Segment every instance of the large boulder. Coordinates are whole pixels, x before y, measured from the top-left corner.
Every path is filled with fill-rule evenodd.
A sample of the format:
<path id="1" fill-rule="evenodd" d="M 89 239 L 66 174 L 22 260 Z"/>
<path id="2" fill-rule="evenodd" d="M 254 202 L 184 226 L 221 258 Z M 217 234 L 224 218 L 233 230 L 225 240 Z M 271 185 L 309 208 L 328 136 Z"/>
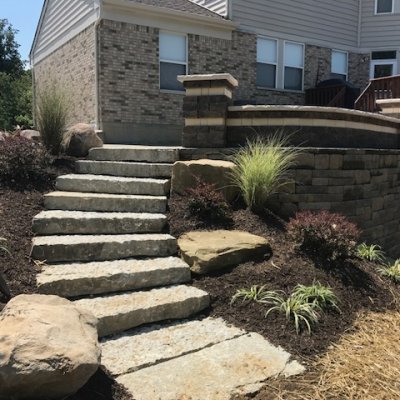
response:
<path id="1" fill-rule="evenodd" d="M 92 126 L 87 124 L 80 123 L 73 126 L 64 134 L 62 144 L 63 151 L 68 155 L 78 157 L 86 157 L 88 154 L 90 149 L 96 147 L 102 147 L 103 143 L 102 139 L 98 136 L 96 132 Z"/>
<path id="2" fill-rule="evenodd" d="M 179 161 L 174 164 L 172 174 L 171 189 L 171 193 L 182 194 L 189 188 L 195 187 L 198 179 L 204 182 L 215 185 L 216 189 L 222 192 L 226 200 L 230 203 L 239 194 L 238 190 L 232 183 L 230 176 L 235 166 L 233 162 L 219 160 L 201 159 L 202 160 L 184 161 Z"/>
<path id="3" fill-rule="evenodd" d="M 9 302 L 0 315 L 0 400 L 45 399 L 60 399 L 75 393 L 80 389 L 97 370 L 100 362 L 100 350 L 97 337 L 97 319 L 92 315 L 79 309 L 71 302 L 56 296 L 34 295 L 20 295 Z"/>
<path id="4" fill-rule="evenodd" d="M 190 232 L 183 235 L 179 238 L 178 242 L 183 260 L 189 264 L 193 272 L 200 274 L 205 274 L 218 271 L 218 270 L 263 257 L 271 255 L 271 248 L 268 242 L 265 238 L 241 231 L 234 231 L 218 230 L 207 232 Z"/>

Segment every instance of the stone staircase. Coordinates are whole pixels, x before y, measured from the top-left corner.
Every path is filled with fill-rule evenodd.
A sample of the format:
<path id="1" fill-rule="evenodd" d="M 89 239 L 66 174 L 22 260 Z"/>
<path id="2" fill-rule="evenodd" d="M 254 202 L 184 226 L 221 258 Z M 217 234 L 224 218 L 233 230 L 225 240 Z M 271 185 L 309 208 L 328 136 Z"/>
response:
<path id="1" fill-rule="evenodd" d="M 69 298 L 81 307 L 92 312 L 99 320 L 98 329 L 102 350 L 102 363 L 119 383 L 123 384 L 136 400 L 229 400 L 233 395 L 253 392 L 262 387 L 266 379 L 280 374 L 289 375 L 300 373 L 304 369 L 282 349 L 276 348 L 259 335 L 229 326 L 222 320 L 209 318 L 198 320 L 195 315 L 209 306 L 210 301 L 208 293 L 189 285 L 191 275 L 189 266 L 177 256 L 177 240 L 166 232 L 166 213 L 172 163 L 178 159 L 178 148 L 106 145 L 102 148 L 91 149 L 88 160 L 77 161 L 77 173 L 59 177 L 56 184 L 57 191 L 46 195 L 44 201 L 46 209 L 34 218 L 33 229 L 36 235 L 33 241 L 31 258 L 45 262 L 37 278 L 38 292 L 45 294 L 53 294 Z"/>
<path id="2" fill-rule="evenodd" d="M 169 191 L 172 166 L 179 156 L 178 148 L 163 148 L 136 146 L 105 145 L 91 150 L 88 160 L 77 161 L 77 173 L 58 177 L 56 184 L 57 191 L 46 195 L 44 201 L 46 210 L 37 215 L 33 222 L 34 237 L 31 255 L 33 259 L 45 261 L 45 265 L 37 278 L 38 292 L 74 298 L 77 304 L 93 313 L 99 320 L 99 337 L 112 335 L 138 326 L 163 320 L 187 318 L 208 307 L 210 298 L 207 293 L 185 284 L 191 280 L 189 266 L 175 256 L 177 249 L 176 239 L 165 232 L 166 226 L 167 195 Z"/>

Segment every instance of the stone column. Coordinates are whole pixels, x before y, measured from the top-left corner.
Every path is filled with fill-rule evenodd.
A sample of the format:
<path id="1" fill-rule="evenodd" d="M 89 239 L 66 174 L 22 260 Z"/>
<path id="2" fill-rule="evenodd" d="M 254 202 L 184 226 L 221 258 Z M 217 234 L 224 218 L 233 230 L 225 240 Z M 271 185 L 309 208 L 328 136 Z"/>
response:
<path id="1" fill-rule="evenodd" d="M 228 108 L 232 103 L 233 91 L 238 85 L 237 80 L 227 73 L 222 74 L 196 75 L 183 75 L 178 77 L 178 80 L 183 83 L 186 93 L 183 105 L 183 115 L 185 119 L 185 124 L 182 143 L 184 147 L 211 148 L 226 147 L 226 123 Z"/>

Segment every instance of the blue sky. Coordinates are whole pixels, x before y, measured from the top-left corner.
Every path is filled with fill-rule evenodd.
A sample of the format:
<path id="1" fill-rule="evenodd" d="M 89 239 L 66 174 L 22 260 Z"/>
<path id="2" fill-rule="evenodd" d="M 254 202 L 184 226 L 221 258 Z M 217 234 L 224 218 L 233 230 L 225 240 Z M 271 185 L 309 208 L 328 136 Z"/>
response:
<path id="1" fill-rule="evenodd" d="M 19 30 L 17 37 L 17 41 L 20 45 L 19 51 L 23 60 L 29 60 L 29 54 L 38 21 L 44 0 L 0 0 L 0 19 L 6 18 L 12 24 L 15 29 Z"/>

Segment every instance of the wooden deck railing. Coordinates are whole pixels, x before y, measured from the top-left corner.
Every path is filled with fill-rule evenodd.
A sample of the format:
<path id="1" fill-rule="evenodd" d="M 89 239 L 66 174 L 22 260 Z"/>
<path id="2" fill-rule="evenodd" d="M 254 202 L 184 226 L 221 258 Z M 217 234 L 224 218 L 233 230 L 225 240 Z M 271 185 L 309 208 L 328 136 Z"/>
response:
<path id="1" fill-rule="evenodd" d="M 395 76 L 379 78 L 370 80 L 369 84 L 356 101 L 355 104 L 355 109 L 363 111 L 372 112 L 376 112 L 380 111 L 380 110 L 376 103 L 376 99 L 381 99 L 400 98 L 400 74 Z"/>
<path id="2" fill-rule="evenodd" d="M 331 107 L 337 107 L 342 108 L 346 107 L 346 85 L 334 85 L 336 86 L 317 87 L 306 90 L 306 105 L 320 106 Z"/>

